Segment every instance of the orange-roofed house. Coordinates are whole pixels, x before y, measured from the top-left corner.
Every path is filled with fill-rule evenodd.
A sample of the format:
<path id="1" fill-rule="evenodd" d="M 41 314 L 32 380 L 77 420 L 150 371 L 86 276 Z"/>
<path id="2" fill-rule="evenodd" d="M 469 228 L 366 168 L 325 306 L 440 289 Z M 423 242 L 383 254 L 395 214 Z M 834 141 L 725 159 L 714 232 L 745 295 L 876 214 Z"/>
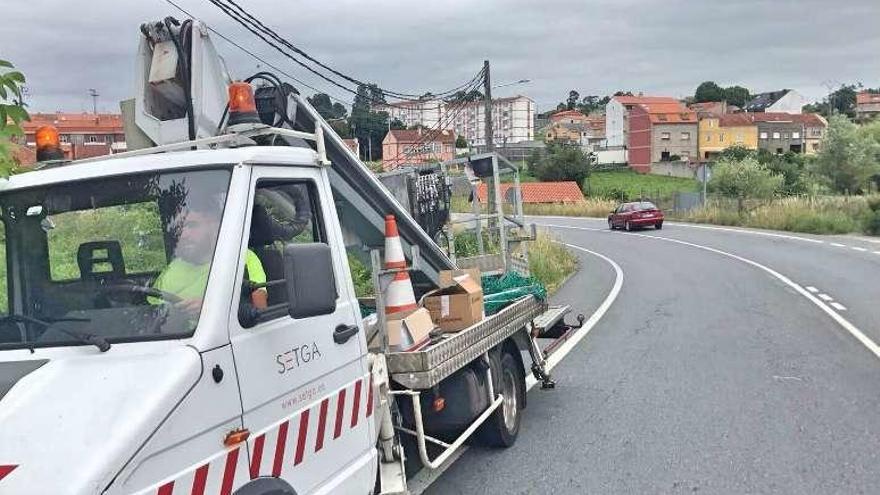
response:
<path id="1" fill-rule="evenodd" d="M 677 99 L 669 97 L 643 96 L 613 96 L 606 106 L 605 123 L 605 137 L 607 141 L 607 147 L 614 149 L 625 149 L 628 144 L 629 120 L 630 113 L 632 109 L 640 105 L 649 104 L 679 104 Z"/>
<path id="2" fill-rule="evenodd" d="M 756 124 L 750 119 L 749 114 L 741 113 L 733 113 L 701 118 L 699 124 L 699 154 L 700 160 L 709 160 L 725 149 L 732 146 L 741 146 L 754 151 L 758 148 L 758 132 Z"/>
<path id="3" fill-rule="evenodd" d="M 875 93 L 867 91 L 861 91 L 856 96 L 856 115 L 859 120 L 867 120 L 876 117 L 880 114 L 880 93 Z"/>
<path id="4" fill-rule="evenodd" d="M 562 181 L 558 182 L 535 182 L 523 183 L 520 185 L 523 204 L 551 203 L 577 203 L 585 201 L 584 196 L 578 184 L 573 181 Z M 505 183 L 501 184 L 501 196 L 512 202 L 514 191 L 512 188 L 514 184 Z M 487 185 L 484 183 L 479 185 L 477 192 L 478 200 L 484 204 L 487 199 Z"/>
<path id="5" fill-rule="evenodd" d="M 674 161 L 687 161 L 696 160 L 698 156 L 698 122 L 696 113 L 678 101 L 639 104 L 630 109 L 628 140 L 628 161 L 630 168 L 643 173 L 651 172 L 651 163 Z"/>
<path id="6" fill-rule="evenodd" d="M 563 111 L 557 112 L 550 116 L 550 122 L 553 123 L 559 123 L 558 122 L 570 124 L 583 124 L 587 120 L 587 116 L 576 110 L 567 110 Z"/>
<path id="7" fill-rule="evenodd" d="M 30 115 L 30 121 L 21 122 L 25 135 L 25 143 L 30 149 L 35 149 L 35 134 L 37 129 L 46 125 L 51 125 L 57 128 L 64 153 L 66 159 L 74 160 L 122 152 L 127 150 L 121 114 L 59 113 L 34 113 Z"/>
<path id="8" fill-rule="evenodd" d="M 403 165 L 419 165 L 450 160 L 454 158 L 455 134 L 453 130 L 434 130 L 418 128 L 411 130 L 389 130 L 382 142 L 383 148 L 382 166 L 384 170 L 390 170 Z"/>

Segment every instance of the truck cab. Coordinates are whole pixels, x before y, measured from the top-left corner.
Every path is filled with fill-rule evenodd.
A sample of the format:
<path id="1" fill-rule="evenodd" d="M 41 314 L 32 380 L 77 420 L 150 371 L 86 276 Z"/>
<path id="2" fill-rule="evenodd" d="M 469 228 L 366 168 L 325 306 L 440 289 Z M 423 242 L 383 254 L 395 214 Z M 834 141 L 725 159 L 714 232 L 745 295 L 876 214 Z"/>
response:
<path id="1" fill-rule="evenodd" d="M 49 168 L 9 178 L 0 191 L 2 223 L 0 311 L 0 493 L 154 493 L 159 494 L 262 493 L 270 487 L 280 493 L 333 493 L 357 491 L 374 484 L 377 468 L 374 381 L 370 375 L 367 346 L 326 168 L 311 148 L 249 146 L 245 147 L 150 154 Z M 267 291 L 267 306 L 257 308 L 250 296 L 255 289 Z"/>

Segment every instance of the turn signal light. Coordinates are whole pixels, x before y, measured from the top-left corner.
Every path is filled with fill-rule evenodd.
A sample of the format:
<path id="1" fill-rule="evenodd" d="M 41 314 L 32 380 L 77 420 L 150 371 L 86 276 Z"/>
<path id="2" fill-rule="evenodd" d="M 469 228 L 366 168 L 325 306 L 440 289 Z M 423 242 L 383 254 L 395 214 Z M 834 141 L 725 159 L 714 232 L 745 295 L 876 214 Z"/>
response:
<path id="1" fill-rule="evenodd" d="M 39 127 L 36 131 L 35 135 L 35 139 L 37 151 L 36 155 L 37 161 L 64 160 L 64 155 L 61 149 L 59 135 L 57 130 L 54 126 L 48 125 Z"/>
<path id="2" fill-rule="evenodd" d="M 246 441 L 249 437 L 250 433 L 248 429 L 237 429 L 229 432 L 226 436 L 224 440 L 224 445 L 228 448 Z"/>
<path id="3" fill-rule="evenodd" d="M 441 412 L 445 407 L 445 399 L 442 397 L 437 397 L 433 402 L 433 408 L 434 412 Z"/>
<path id="4" fill-rule="evenodd" d="M 228 88 L 229 103 L 228 101 L 229 113 L 228 125 L 234 125 L 246 123 L 261 123 L 257 113 L 253 89 L 249 83 L 245 82 L 233 82 Z"/>

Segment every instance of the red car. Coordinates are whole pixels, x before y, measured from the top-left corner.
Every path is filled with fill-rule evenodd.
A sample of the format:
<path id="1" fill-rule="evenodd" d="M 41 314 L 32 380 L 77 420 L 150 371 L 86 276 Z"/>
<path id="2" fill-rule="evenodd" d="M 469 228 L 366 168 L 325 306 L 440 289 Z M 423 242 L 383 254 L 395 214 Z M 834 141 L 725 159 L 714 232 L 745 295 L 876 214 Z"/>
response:
<path id="1" fill-rule="evenodd" d="M 653 225 L 658 230 L 662 228 L 664 217 L 663 212 L 652 203 L 648 201 L 624 203 L 619 206 L 608 216 L 608 224 L 610 229 L 622 228 L 628 231 L 639 228 Z"/>

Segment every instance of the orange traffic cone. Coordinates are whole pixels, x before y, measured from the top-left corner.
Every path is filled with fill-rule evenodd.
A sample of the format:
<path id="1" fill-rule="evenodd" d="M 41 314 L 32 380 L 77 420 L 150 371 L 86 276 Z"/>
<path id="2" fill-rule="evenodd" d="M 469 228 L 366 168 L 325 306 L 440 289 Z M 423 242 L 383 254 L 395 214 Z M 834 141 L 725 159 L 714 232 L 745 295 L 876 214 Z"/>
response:
<path id="1" fill-rule="evenodd" d="M 393 278 L 385 289 L 385 315 L 418 309 L 408 271 L 401 271 L 394 274 Z M 406 263 L 394 215 L 386 215 L 385 220 L 385 253 L 384 268 L 406 268 Z"/>
<path id="2" fill-rule="evenodd" d="M 385 257 L 384 268 L 406 268 L 406 263 L 398 230 L 395 217 L 394 215 L 385 215 Z"/>

